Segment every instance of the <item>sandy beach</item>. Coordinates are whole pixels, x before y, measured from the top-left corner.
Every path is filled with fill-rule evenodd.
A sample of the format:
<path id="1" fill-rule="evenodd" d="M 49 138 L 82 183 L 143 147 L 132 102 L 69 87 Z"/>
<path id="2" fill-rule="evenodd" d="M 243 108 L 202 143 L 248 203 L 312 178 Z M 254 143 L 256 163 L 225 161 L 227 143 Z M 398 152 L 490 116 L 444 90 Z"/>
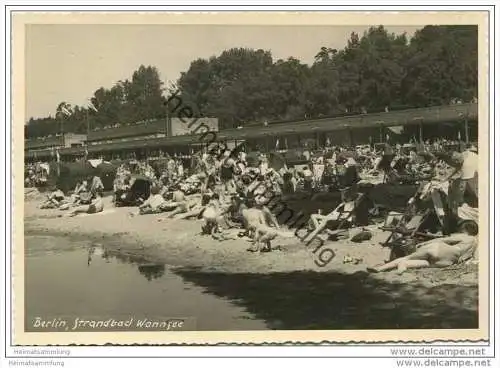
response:
<path id="1" fill-rule="evenodd" d="M 365 270 L 367 266 L 382 263 L 389 255 L 389 249 L 381 247 L 378 243 L 385 240 L 390 233 L 380 231 L 377 225 L 367 226 L 374 234 L 371 240 L 355 243 L 348 240 L 328 241 L 321 249 L 329 248 L 335 252 L 335 257 L 322 268 L 318 263 L 318 253 L 314 254 L 315 244 L 308 246 L 297 238 L 278 238 L 273 241 L 273 248 L 278 248 L 269 253 L 252 253 L 245 250 L 250 246 L 249 238 L 242 238 L 217 241 L 206 235 L 201 235 L 202 220 L 166 219 L 163 214 L 154 215 L 130 216 L 130 213 L 138 213 L 135 207 L 114 207 L 109 196 L 106 199 L 105 212 L 95 215 L 81 215 L 74 217 L 60 217 L 67 212 L 58 210 L 41 210 L 37 208 L 39 201 L 29 200 L 25 202 L 25 234 L 37 234 L 58 235 L 76 238 L 83 237 L 108 246 L 126 253 L 138 254 L 154 260 L 182 267 L 191 267 L 228 272 L 253 272 L 257 273 L 274 272 L 305 271 L 325 272 L 334 271 L 350 274 Z M 434 283 L 440 280 L 460 284 L 477 283 L 477 274 L 470 267 L 456 266 L 455 271 L 434 269 L 408 272 L 402 276 L 392 272 L 370 276 L 400 282 L 426 281 Z M 344 263 L 344 256 L 360 259 L 359 264 Z M 351 234 L 355 233 L 359 229 L 352 229 Z"/>
<path id="2" fill-rule="evenodd" d="M 371 240 L 356 244 L 348 240 L 329 242 L 323 245 L 335 251 L 335 256 L 325 267 L 318 267 L 312 246 L 308 247 L 297 238 L 279 238 L 273 241 L 273 247 L 280 248 L 268 253 L 253 253 L 246 251 L 250 244 L 246 238 L 220 242 L 200 234 L 201 224 L 200 220 L 162 220 L 162 215 L 129 216 L 136 208 L 114 208 L 109 197 L 103 214 L 71 217 L 60 217 L 63 211 L 37 209 L 38 201 L 32 198 L 25 201 L 25 235 L 49 235 L 66 237 L 69 248 L 72 240 L 85 239 L 125 255 L 139 256 L 152 262 L 165 263 L 186 280 L 206 288 L 210 293 L 236 301 L 259 318 L 277 320 L 275 328 L 371 328 L 395 328 L 472 328 L 477 326 L 477 312 L 478 294 L 476 265 L 462 265 L 445 269 L 411 270 L 400 276 L 394 272 L 372 274 L 366 273 L 366 267 L 383 262 L 388 256 L 388 250 L 378 244 L 389 235 L 376 230 Z M 344 256 L 361 259 L 358 264 L 344 262 Z"/>

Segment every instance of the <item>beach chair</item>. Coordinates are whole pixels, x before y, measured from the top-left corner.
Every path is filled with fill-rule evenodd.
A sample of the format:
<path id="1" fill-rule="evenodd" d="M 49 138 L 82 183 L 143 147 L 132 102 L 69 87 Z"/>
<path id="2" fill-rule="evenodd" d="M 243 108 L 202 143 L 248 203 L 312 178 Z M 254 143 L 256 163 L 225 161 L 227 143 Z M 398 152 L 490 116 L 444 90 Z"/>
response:
<path id="1" fill-rule="evenodd" d="M 379 227 L 382 231 L 390 231 L 391 233 L 390 237 L 381 245 L 385 245 L 388 243 L 398 234 L 404 236 L 415 236 L 423 223 L 429 214 L 431 210 L 427 210 L 422 213 L 414 215 L 407 221 L 405 221 L 406 216 L 402 213 L 401 216 L 395 215 L 398 219 L 397 224 L 389 224 L 387 218 L 383 226 Z M 394 212 L 390 212 L 387 217 L 394 216 Z"/>
<path id="2" fill-rule="evenodd" d="M 310 223 L 313 227 L 310 232 L 304 240 L 307 243 L 309 243 L 325 230 L 329 223 L 333 221 L 336 223 L 336 229 L 328 229 L 329 236 L 335 236 L 345 229 L 346 225 L 351 227 L 355 222 L 355 216 L 354 214 L 359 204 L 364 197 L 364 193 L 357 193 L 355 198 L 349 201 L 344 201 L 337 206 L 333 211 L 326 215 L 312 214 L 310 219 Z"/>
<path id="3" fill-rule="evenodd" d="M 417 245 L 421 242 L 441 237 L 443 235 L 437 235 L 424 231 L 422 228 L 431 215 L 434 213 L 434 209 L 429 208 L 411 216 L 407 214 L 399 214 L 400 216 L 391 213 L 387 216 L 386 221 L 380 229 L 384 231 L 390 231 L 391 233 L 385 241 L 380 243 L 384 247 L 389 247 L 391 250 L 389 261 L 393 260 L 400 257 L 406 256 L 412 253 L 417 249 Z M 389 219 L 392 214 L 392 219 L 397 218 L 396 224 L 391 223 Z"/>

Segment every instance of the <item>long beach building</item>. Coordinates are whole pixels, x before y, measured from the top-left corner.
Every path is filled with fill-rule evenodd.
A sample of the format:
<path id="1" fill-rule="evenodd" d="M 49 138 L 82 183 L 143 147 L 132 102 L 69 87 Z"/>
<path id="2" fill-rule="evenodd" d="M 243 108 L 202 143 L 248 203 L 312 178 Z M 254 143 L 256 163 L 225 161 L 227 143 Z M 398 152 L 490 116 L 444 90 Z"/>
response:
<path id="1" fill-rule="evenodd" d="M 383 142 L 388 139 L 393 143 L 407 143 L 410 139 L 421 141 L 438 137 L 452 140 L 477 141 L 478 129 L 478 103 L 468 103 L 374 113 L 329 117 L 311 120 L 250 124 L 234 129 L 219 130 L 218 118 L 185 119 L 173 116 L 168 118 L 90 131 L 86 137 L 68 134 L 50 139 L 26 139 L 25 144 L 25 159 L 29 161 L 46 160 L 53 156 L 56 148 L 63 160 L 72 161 L 86 155 L 90 158 L 102 157 L 106 159 L 123 158 L 137 158 L 156 156 L 163 153 L 176 154 L 189 154 L 204 145 L 209 145 L 215 142 L 223 142 L 229 147 L 243 141 L 247 151 L 257 150 L 268 151 L 292 149 L 302 147 L 306 144 L 311 148 L 321 147 L 326 144 L 347 146 Z"/>

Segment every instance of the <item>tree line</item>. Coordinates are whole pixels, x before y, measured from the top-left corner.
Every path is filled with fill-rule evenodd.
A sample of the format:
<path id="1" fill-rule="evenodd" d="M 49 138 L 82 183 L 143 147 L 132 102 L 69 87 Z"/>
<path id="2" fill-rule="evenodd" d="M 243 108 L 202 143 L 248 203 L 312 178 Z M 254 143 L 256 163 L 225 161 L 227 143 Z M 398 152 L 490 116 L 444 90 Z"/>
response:
<path id="1" fill-rule="evenodd" d="M 115 83 L 110 89 L 102 87 L 95 91 L 88 106 L 72 106 L 64 101 L 58 105 L 56 115 L 43 118 L 30 118 L 25 127 L 26 137 L 39 137 L 59 134 L 63 132 L 86 133 L 88 128 L 92 130 L 154 119 L 164 119 L 166 115 L 166 97 L 176 89 L 184 101 L 192 107 L 196 116 L 218 117 L 222 129 L 256 123 L 319 118 L 326 116 L 448 104 L 457 101 L 469 102 L 477 98 L 478 90 L 478 35 L 476 26 L 456 25 L 452 26 L 425 26 L 409 39 L 407 35 L 390 33 L 382 26 L 369 28 L 362 36 L 353 32 L 342 50 L 321 47 L 310 66 L 293 57 L 273 61 L 271 52 L 260 49 L 236 48 L 223 51 L 220 55 L 192 61 L 188 70 L 182 73 L 175 86 L 165 86 L 156 67 L 140 66 L 129 79 Z"/>

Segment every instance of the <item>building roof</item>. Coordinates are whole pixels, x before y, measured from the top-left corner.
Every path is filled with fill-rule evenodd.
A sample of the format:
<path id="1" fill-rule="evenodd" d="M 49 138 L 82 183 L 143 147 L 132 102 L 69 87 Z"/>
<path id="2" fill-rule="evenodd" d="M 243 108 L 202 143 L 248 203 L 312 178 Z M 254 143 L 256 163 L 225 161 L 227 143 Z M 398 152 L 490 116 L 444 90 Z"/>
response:
<path id="1" fill-rule="evenodd" d="M 160 119 L 138 124 L 123 125 L 123 126 L 105 129 L 97 130 L 90 131 L 87 138 L 88 141 L 94 141 L 134 136 L 139 136 L 157 133 L 165 133 L 166 129 L 166 119 Z"/>
<path id="2" fill-rule="evenodd" d="M 214 141 L 253 139 L 263 137 L 273 137 L 296 134 L 305 134 L 326 132 L 330 131 L 382 126 L 386 127 L 391 126 L 417 124 L 426 124 L 463 121 L 463 119 L 478 120 L 478 106 L 474 103 L 469 104 L 449 105 L 379 113 L 357 115 L 353 116 L 300 121 L 283 123 L 277 123 L 261 127 L 252 126 L 209 133 L 204 136 L 202 134 L 157 138 L 93 145 L 88 147 L 88 152 L 99 152 L 146 147 L 153 149 L 161 147 L 174 146 L 179 146 L 198 143 L 210 143 Z M 83 148 L 62 149 L 61 154 L 76 154 L 84 152 Z"/>
<path id="3" fill-rule="evenodd" d="M 25 142 L 25 150 L 30 149 L 41 149 L 49 147 L 62 146 L 64 145 L 64 139 L 62 135 L 59 136 L 45 137 L 26 139 Z"/>

